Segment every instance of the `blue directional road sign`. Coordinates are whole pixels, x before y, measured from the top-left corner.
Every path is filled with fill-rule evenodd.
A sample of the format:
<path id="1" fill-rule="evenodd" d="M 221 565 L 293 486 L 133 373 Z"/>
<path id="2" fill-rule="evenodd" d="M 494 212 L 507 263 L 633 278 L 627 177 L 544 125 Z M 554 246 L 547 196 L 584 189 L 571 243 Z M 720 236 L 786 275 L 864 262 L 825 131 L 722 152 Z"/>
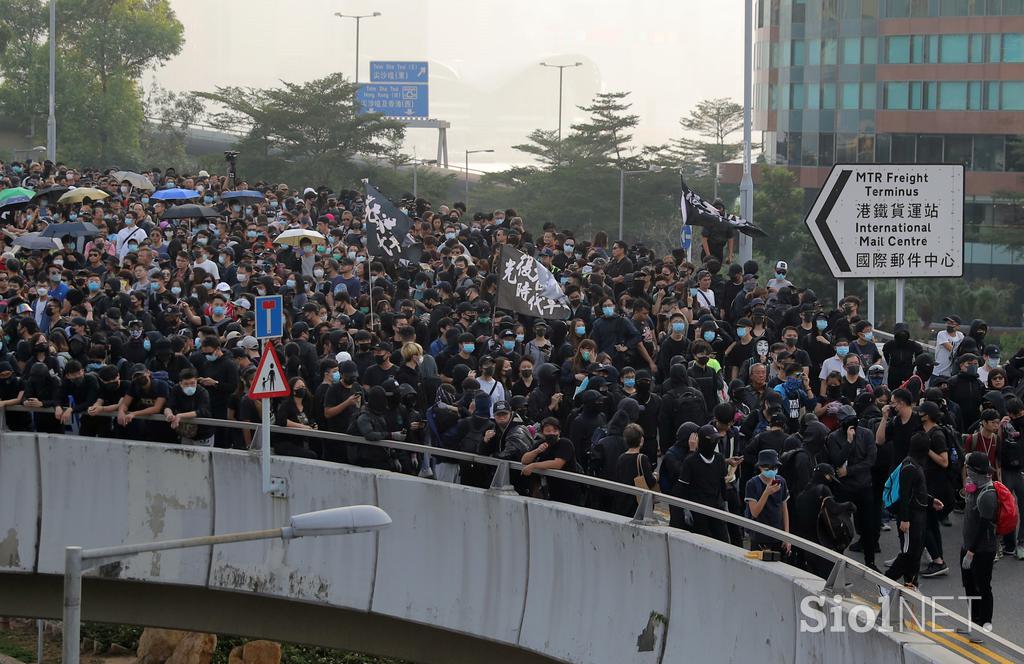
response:
<path id="1" fill-rule="evenodd" d="M 272 296 L 259 296 L 255 298 L 255 330 L 257 339 L 277 338 L 283 336 L 284 315 L 283 298 L 280 294 Z"/>
<path id="2" fill-rule="evenodd" d="M 683 224 L 680 234 L 680 247 L 683 249 L 689 250 L 692 243 L 693 233 L 693 227 L 689 225 Z"/>
<path id="3" fill-rule="evenodd" d="M 429 66 L 427 61 L 370 61 L 370 81 L 374 83 L 408 83 L 427 84 L 429 80 Z"/>
<path id="4" fill-rule="evenodd" d="M 360 85 L 357 94 L 357 99 L 361 106 L 360 113 L 380 113 L 387 117 L 404 118 L 419 117 L 423 118 L 428 117 L 428 86 L 421 84 L 395 84 L 372 83 Z"/>

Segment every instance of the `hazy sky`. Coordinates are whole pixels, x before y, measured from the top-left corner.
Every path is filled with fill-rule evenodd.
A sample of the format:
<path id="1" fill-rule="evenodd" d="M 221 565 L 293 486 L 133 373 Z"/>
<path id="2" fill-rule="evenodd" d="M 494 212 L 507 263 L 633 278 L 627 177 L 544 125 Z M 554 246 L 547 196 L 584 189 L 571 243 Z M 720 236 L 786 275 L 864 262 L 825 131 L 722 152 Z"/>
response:
<path id="1" fill-rule="evenodd" d="M 741 100 L 743 0 L 424 0 L 170 0 L 186 31 L 183 52 L 147 78 L 173 90 L 209 89 L 217 85 L 273 86 L 281 81 L 307 81 L 339 70 L 351 76 L 355 57 L 355 21 L 336 18 L 333 13 L 364 14 L 380 11 L 382 16 L 361 21 L 360 81 L 367 81 L 369 60 L 428 60 L 431 68 L 430 115 L 453 123 L 448 138 L 450 161 L 462 163 L 464 149 L 493 148 L 496 153 L 472 156 L 476 167 L 524 160 L 511 146 L 534 128 L 557 128 L 558 71 L 538 66 L 541 60 L 559 64 L 583 61 L 584 66 L 565 71 L 563 128 L 582 117 L 574 105 L 586 103 L 596 92 L 628 90 L 640 120 L 637 143 L 660 143 L 679 135 L 678 120 L 701 98 L 726 96 Z M 419 129 L 408 131 L 407 149 L 429 159 L 436 153 L 437 131 Z"/>

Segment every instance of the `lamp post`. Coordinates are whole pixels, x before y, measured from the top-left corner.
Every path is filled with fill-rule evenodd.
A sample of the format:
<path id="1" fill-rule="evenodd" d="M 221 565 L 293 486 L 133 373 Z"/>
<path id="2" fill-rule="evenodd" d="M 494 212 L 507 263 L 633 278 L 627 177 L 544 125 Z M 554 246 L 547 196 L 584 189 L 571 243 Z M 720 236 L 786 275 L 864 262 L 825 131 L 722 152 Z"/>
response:
<path id="1" fill-rule="evenodd" d="M 743 171 L 740 187 L 740 197 L 741 217 L 753 223 L 753 185 L 751 171 L 751 119 L 752 59 L 753 18 L 753 0 L 745 0 L 744 39 L 744 85 L 743 96 L 744 100 L 743 147 Z M 752 259 L 752 239 L 741 233 L 740 240 L 740 260 L 744 262 Z"/>
<path id="2" fill-rule="evenodd" d="M 358 85 L 359 81 L 359 58 L 360 36 L 360 24 L 362 19 L 381 16 L 381 12 L 373 12 L 372 14 L 360 15 L 349 15 L 336 12 L 335 16 L 342 19 L 347 18 L 355 19 L 356 23 L 355 59 L 355 84 Z"/>
<path id="3" fill-rule="evenodd" d="M 493 153 L 494 149 L 480 149 L 476 150 L 465 150 L 465 171 L 464 175 L 465 191 L 465 203 L 468 210 L 469 198 L 469 155 L 479 153 Z"/>
<path id="4" fill-rule="evenodd" d="M 288 526 L 264 530 L 127 545 L 91 549 L 69 546 L 65 549 L 64 593 L 63 602 L 63 664 L 79 664 L 81 607 L 81 580 L 83 571 L 141 553 L 207 546 L 238 542 L 274 539 L 286 540 L 305 536 L 328 535 L 340 535 L 381 530 L 391 523 L 391 517 L 380 508 L 369 504 L 328 509 L 292 516 Z"/>
<path id="5" fill-rule="evenodd" d="M 560 65 L 549 64 L 541 61 L 540 66 L 552 68 L 557 68 L 559 72 L 558 112 L 558 163 L 561 163 L 562 118 L 563 86 L 563 77 L 564 69 L 582 66 L 583 62 L 575 62 L 574 64 Z"/>
<path id="6" fill-rule="evenodd" d="M 414 199 L 418 198 L 418 165 L 435 165 L 439 162 L 435 159 L 427 160 L 422 160 L 414 158 L 411 163 L 413 168 L 413 195 Z"/>
<path id="7" fill-rule="evenodd" d="M 649 173 L 656 173 L 662 170 L 661 166 L 652 164 L 648 169 L 642 170 L 625 170 L 620 168 L 619 217 L 618 241 L 623 239 L 624 207 L 624 190 L 625 176 L 629 175 Z"/>
<path id="8" fill-rule="evenodd" d="M 55 106 L 56 33 L 56 0 L 50 0 L 49 7 L 49 79 L 48 102 L 47 137 L 46 149 L 47 159 L 56 163 L 56 129 Z"/>

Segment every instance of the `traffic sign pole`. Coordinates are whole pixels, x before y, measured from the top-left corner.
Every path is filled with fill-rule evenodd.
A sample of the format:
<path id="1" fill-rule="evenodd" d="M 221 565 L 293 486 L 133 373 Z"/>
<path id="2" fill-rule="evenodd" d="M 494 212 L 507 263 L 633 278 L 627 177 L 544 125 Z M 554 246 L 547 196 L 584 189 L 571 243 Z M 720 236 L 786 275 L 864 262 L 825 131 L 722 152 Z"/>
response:
<path id="1" fill-rule="evenodd" d="M 271 476 L 270 471 L 271 463 L 270 440 L 270 399 L 266 398 L 262 400 L 262 419 L 260 433 L 261 455 L 261 468 L 263 493 L 267 494 L 271 492 Z"/>
<path id="2" fill-rule="evenodd" d="M 843 279 L 837 279 L 837 309 L 841 303 L 845 296 L 845 283 Z"/>
<path id="3" fill-rule="evenodd" d="M 906 279 L 898 278 L 896 281 L 896 315 L 895 322 L 900 323 L 904 322 L 904 309 L 905 303 L 904 299 L 905 293 L 905 287 Z"/>
<path id="4" fill-rule="evenodd" d="M 875 279 L 867 279 L 867 306 L 868 320 L 873 326 L 875 323 Z"/>

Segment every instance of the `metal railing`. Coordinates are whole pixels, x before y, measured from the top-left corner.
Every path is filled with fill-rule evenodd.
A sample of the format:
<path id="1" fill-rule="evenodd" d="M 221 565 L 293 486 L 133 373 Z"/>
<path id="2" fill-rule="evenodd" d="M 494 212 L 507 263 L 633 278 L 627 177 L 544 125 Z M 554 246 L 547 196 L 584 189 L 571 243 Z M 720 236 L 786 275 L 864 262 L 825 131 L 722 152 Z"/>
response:
<path id="1" fill-rule="evenodd" d="M 530 472 L 536 475 L 569 481 L 616 494 L 624 494 L 641 498 L 631 523 L 635 525 L 657 525 L 654 515 L 655 502 L 683 509 L 772 538 L 832 563 L 832 570 L 824 585 L 823 594 L 850 597 L 850 579 L 859 576 L 881 589 L 887 589 L 880 612 L 883 626 L 899 631 L 911 626 L 896 619 L 902 614 L 901 606 L 928 608 L 933 628 L 943 628 L 936 623 L 942 618 L 956 622 L 956 627 L 981 631 L 981 627 L 916 590 L 905 586 L 838 552 L 806 539 L 730 512 L 658 492 L 578 473 L 551 469 L 537 469 Z M 509 471 L 522 469 L 524 464 L 476 454 L 419 444 L 392 440 L 370 441 L 358 436 L 310 429 L 302 429 L 272 425 L 270 433 L 399 450 L 422 455 L 424 463 L 429 465 L 431 456 L 495 467 L 495 474 L 490 487 L 491 491 L 513 491 Z M 208 418 L 191 418 L 188 423 L 222 428 L 254 431 L 253 441 L 261 424 Z M 986 632 L 986 638 L 1017 658 L 1024 663 L 1024 648 L 992 632 Z M 52 412 L 52 409 L 11 406 L 5 409 L 14 412 Z M 138 420 L 166 422 L 164 415 L 136 416 Z M 915 631 L 923 632 L 929 623 L 923 614 Z M 0 407 L 0 430 L 7 430 L 4 409 Z M 116 417 L 117 412 L 98 414 L 107 417 Z M 860 604 L 867 598 L 860 597 Z"/>

